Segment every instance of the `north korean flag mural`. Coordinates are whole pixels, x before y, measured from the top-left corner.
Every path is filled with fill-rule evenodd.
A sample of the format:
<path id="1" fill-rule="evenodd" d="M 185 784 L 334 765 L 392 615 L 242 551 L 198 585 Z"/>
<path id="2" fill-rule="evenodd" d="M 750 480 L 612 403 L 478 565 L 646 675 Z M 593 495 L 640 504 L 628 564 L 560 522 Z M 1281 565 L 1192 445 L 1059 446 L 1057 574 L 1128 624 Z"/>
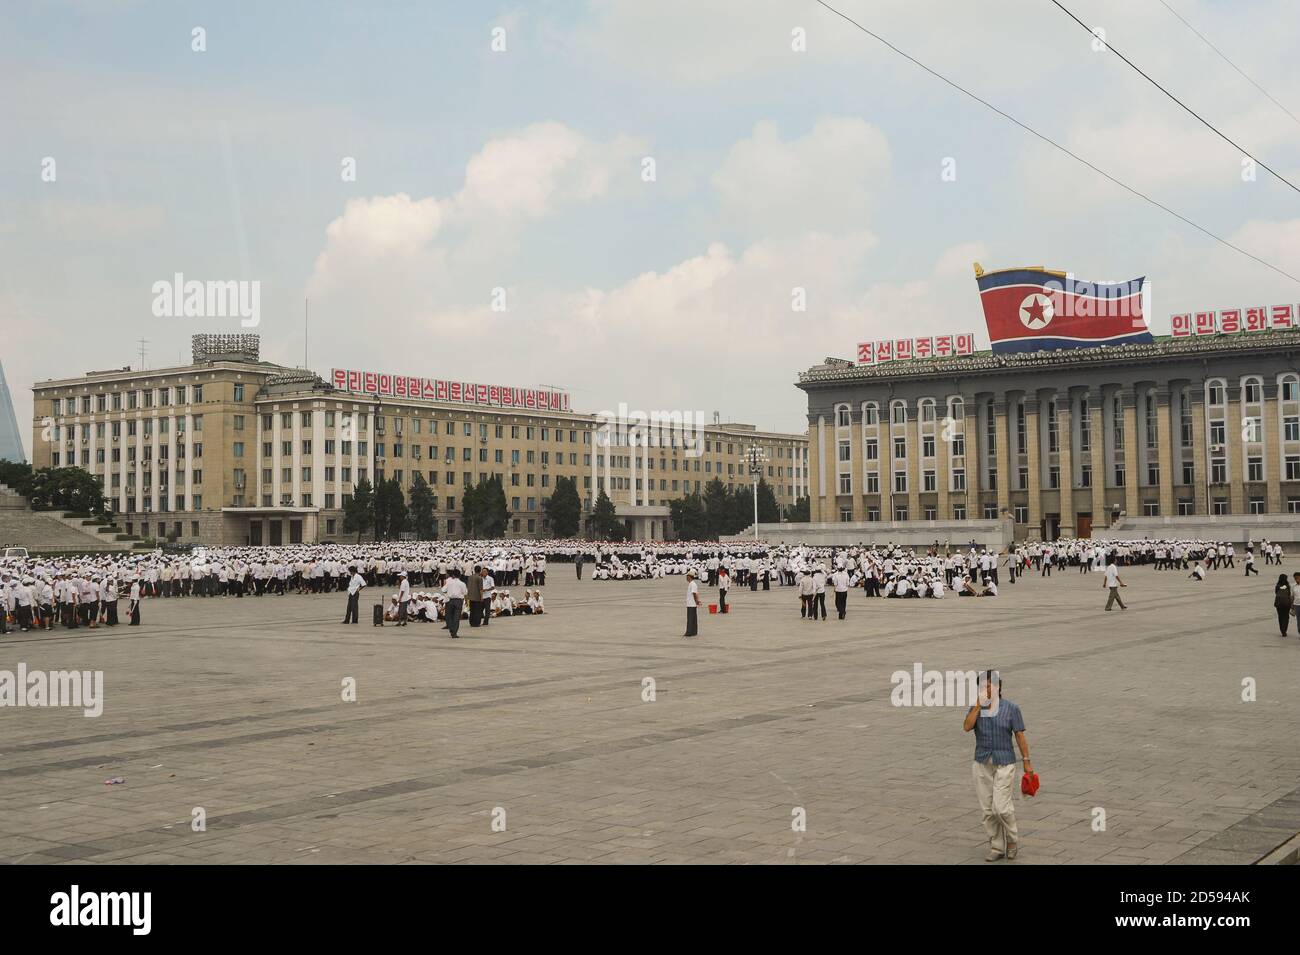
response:
<path id="1" fill-rule="evenodd" d="M 1080 281 L 1071 274 L 1031 268 L 1013 269 L 984 273 L 977 266 L 977 282 L 993 353 L 1004 353 L 1146 343 L 1154 341 L 1143 314 L 1142 293 L 1144 277 L 1121 283 L 1092 283 Z"/>

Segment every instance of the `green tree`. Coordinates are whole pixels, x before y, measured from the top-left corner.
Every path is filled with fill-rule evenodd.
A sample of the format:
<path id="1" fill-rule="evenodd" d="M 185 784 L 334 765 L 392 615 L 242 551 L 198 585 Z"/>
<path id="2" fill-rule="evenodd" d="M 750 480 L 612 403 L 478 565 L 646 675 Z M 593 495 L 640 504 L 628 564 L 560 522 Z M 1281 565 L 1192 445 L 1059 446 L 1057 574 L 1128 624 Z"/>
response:
<path id="1" fill-rule="evenodd" d="M 704 504 L 699 492 L 694 492 L 686 496 L 669 502 L 670 515 L 676 537 L 680 540 L 698 540 L 707 538 L 708 530 Z"/>
<path id="2" fill-rule="evenodd" d="M 432 539 L 434 523 L 433 509 L 434 494 L 420 472 L 414 472 L 412 485 L 409 496 L 409 514 L 411 527 L 422 541 Z"/>
<path id="3" fill-rule="evenodd" d="M 758 489 L 758 505 L 759 521 L 763 523 L 774 523 L 779 521 L 781 516 L 780 508 L 773 489 L 771 485 L 767 483 L 765 478 L 760 478 Z"/>
<path id="4" fill-rule="evenodd" d="M 789 521 L 799 523 L 808 522 L 810 519 L 810 499 L 807 495 L 798 499 L 788 512 L 787 516 Z"/>
<path id="5" fill-rule="evenodd" d="M 25 494 L 34 510 L 60 509 L 107 518 L 111 513 L 100 480 L 85 470 L 75 467 L 45 468 L 32 472 L 30 485 L 20 481 L 19 486 L 26 486 Z"/>
<path id="6" fill-rule="evenodd" d="M 478 530 L 480 508 L 479 501 L 479 489 L 467 482 L 463 488 L 462 501 L 462 526 L 463 536 L 470 538 L 479 537 Z"/>
<path id="7" fill-rule="evenodd" d="M 347 533 L 356 533 L 358 544 L 365 532 L 374 526 L 374 490 L 368 479 L 362 478 L 355 486 L 351 498 L 345 505 L 343 530 Z"/>
<path id="8" fill-rule="evenodd" d="M 715 477 L 706 484 L 703 493 L 703 500 L 705 511 L 705 523 L 706 533 L 702 539 L 717 540 L 720 535 L 727 532 L 733 518 L 733 502 L 731 494 L 719 478 Z"/>
<path id="9" fill-rule="evenodd" d="M 396 540 L 406 528 L 408 520 L 408 509 L 401 484 L 397 478 L 391 478 L 387 483 L 389 487 L 388 492 L 389 498 L 387 512 L 387 538 Z"/>
<path id="10" fill-rule="evenodd" d="M 511 515 L 506 506 L 506 499 L 501 478 L 495 475 L 480 484 L 476 492 L 478 517 L 477 532 L 482 538 L 493 539 L 503 537 Z"/>
<path id="11" fill-rule="evenodd" d="M 552 535 L 558 538 L 571 538 L 577 534 L 581 518 L 581 501 L 577 488 L 576 478 L 560 476 L 556 478 L 555 486 L 552 495 L 543 501 L 543 507 Z"/>
<path id="12" fill-rule="evenodd" d="M 751 485 L 744 485 L 736 488 L 732 497 L 731 520 L 727 528 L 722 532 L 728 534 L 736 534 L 753 523 L 754 505 L 754 497 Z"/>
<path id="13" fill-rule="evenodd" d="M 625 530 L 624 526 L 617 516 L 615 507 L 602 487 L 599 493 L 592 514 L 590 523 L 596 540 L 607 540 L 618 541 L 623 539 Z"/>

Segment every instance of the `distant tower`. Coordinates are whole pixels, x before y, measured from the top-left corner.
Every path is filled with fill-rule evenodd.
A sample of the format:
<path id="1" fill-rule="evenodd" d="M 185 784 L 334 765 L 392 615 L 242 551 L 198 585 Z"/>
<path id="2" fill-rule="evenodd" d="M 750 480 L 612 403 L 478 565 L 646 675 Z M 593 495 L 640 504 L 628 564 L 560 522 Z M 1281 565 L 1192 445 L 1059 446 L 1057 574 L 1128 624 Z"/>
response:
<path id="1" fill-rule="evenodd" d="M 7 382 L 5 378 L 2 363 L 0 363 L 0 458 L 14 462 L 26 462 L 26 458 Z"/>

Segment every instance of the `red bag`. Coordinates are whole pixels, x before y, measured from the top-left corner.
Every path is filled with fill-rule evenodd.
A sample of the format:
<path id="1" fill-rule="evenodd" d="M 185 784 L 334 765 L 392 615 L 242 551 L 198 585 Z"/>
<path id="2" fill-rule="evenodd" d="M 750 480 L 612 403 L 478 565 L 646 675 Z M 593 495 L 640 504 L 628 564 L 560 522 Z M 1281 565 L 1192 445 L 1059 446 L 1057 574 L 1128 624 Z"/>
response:
<path id="1" fill-rule="evenodd" d="M 1036 773 L 1026 772 L 1022 775 L 1021 788 L 1022 794 L 1026 796 L 1032 797 L 1036 794 L 1040 787 L 1039 779 Z"/>

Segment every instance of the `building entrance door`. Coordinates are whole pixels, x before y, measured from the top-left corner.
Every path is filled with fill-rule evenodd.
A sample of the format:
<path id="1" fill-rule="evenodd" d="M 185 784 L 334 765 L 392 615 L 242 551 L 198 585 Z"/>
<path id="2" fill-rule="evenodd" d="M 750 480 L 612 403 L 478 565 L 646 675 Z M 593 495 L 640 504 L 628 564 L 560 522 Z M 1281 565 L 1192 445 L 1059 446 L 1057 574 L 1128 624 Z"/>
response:
<path id="1" fill-rule="evenodd" d="M 1092 522 L 1092 517 L 1091 513 L 1081 513 L 1077 515 L 1077 528 L 1076 537 L 1080 539 L 1091 538 Z"/>
<path id="2" fill-rule="evenodd" d="M 262 543 L 262 524 L 261 520 L 251 520 L 249 526 L 249 542 L 251 546 L 260 546 Z"/>
<path id="3" fill-rule="evenodd" d="M 269 520 L 269 534 L 271 546 L 282 546 L 282 521 L 278 519 Z"/>

